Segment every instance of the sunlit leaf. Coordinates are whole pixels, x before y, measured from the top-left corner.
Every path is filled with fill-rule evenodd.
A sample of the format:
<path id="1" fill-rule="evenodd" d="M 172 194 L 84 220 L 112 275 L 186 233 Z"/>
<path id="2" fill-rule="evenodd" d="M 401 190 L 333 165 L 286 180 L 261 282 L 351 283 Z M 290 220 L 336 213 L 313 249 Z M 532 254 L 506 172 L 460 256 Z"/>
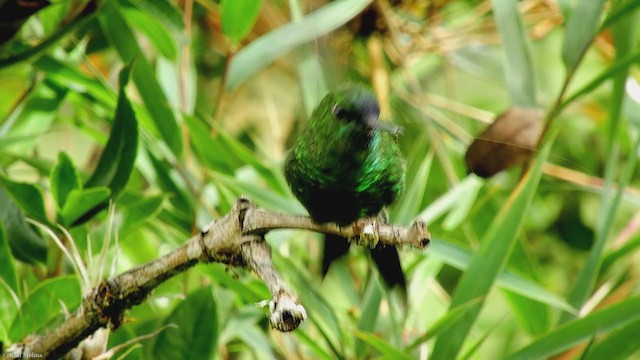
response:
<path id="1" fill-rule="evenodd" d="M 222 29 L 224 33 L 231 41 L 235 46 L 248 34 L 256 20 L 263 0 L 244 0 L 240 1 L 234 0 L 221 0 L 221 13 Z"/>
<path id="2" fill-rule="evenodd" d="M 546 160 L 550 152 L 552 141 L 548 141 L 538 155 L 535 164 L 522 179 L 503 208 L 496 215 L 490 227 L 485 234 L 479 249 L 475 254 L 457 286 L 452 297 L 451 309 L 478 298 L 485 297 L 507 261 L 535 193 L 542 174 L 542 165 Z M 436 343 L 433 354 L 433 359 L 447 359 L 454 358 L 460 350 L 482 307 L 482 302 L 471 309 L 457 325 L 443 332 Z"/>
<path id="3" fill-rule="evenodd" d="M 640 297 L 634 297 L 622 301 L 579 319 L 570 321 L 553 330 L 506 358 L 510 360 L 525 359 L 535 359 L 548 358 L 582 342 L 588 341 L 592 337 L 637 321 L 640 317 Z"/>
<path id="4" fill-rule="evenodd" d="M 27 216 L 44 223 L 49 223 L 45 213 L 44 202 L 41 191 L 37 186 L 27 183 L 13 181 L 2 175 L 0 175 L 0 186 L 6 190 L 13 200 Z"/>
<path id="5" fill-rule="evenodd" d="M 154 359 L 197 359 L 210 358 L 216 348 L 219 333 L 217 308 L 210 287 L 202 287 L 183 300 L 164 321 L 164 325 L 175 324 L 178 328 L 169 328 L 157 336 L 152 351 Z"/>
<path id="6" fill-rule="evenodd" d="M 50 177 L 51 189 L 51 193 L 59 208 L 63 208 L 66 200 L 70 192 L 82 188 L 81 180 L 75 167 L 72 161 L 66 153 L 63 152 L 58 155 L 58 163 L 53 169 Z"/>
<path id="7" fill-rule="evenodd" d="M 26 335 L 40 332 L 46 328 L 52 320 L 58 317 L 62 319 L 64 314 L 63 310 L 73 311 L 80 304 L 81 298 L 80 284 L 75 276 L 62 276 L 55 278 L 46 280 L 37 285 L 22 304 L 19 311 L 15 316 L 10 332 L 10 339 L 16 342 L 23 339 Z"/>
<path id="8" fill-rule="evenodd" d="M 341 0 L 333 2 L 310 14 L 305 16 L 301 21 L 287 24 L 253 41 L 237 53 L 231 62 L 226 87 L 231 90 L 249 78 L 256 72 L 269 64 L 281 56 L 301 45 L 309 42 L 334 30 L 347 22 L 361 12 L 367 6 L 374 0 Z"/>
<path id="9" fill-rule="evenodd" d="M 110 195 L 110 190 L 106 187 L 91 187 L 93 188 L 79 189 L 75 189 L 70 191 L 64 206 L 61 208 L 61 213 L 62 222 L 66 225 L 72 225 L 77 223 L 81 219 L 106 202 Z"/>

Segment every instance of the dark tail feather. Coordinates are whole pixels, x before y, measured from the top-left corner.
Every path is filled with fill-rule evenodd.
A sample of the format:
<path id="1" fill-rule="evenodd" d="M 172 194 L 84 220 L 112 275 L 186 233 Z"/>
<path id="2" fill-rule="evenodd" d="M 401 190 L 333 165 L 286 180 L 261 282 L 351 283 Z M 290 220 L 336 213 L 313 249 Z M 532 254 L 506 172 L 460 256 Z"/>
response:
<path id="1" fill-rule="evenodd" d="M 391 288 L 399 285 L 404 291 L 406 288 L 406 281 L 400 262 L 397 250 L 394 246 L 380 246 L 370 250 L 371 255 L 385 283 Z"/>
<path id="2" fill-rule="evenodd" d="M 395 247 L 391 246 L 383 247 L 379 246 L 370 250 L 371 255 L 386 285 L 392 288 L 396 286 L 406 289 L 406 280 L 400 264 L 399 256 Z M 347 239 L 334 235 L 325 235 L 323 257 L 322 270 L 323 276 L 327 273 L 329 268 L 333 262 L 343 256 L 348 252 L 350 244 Z"/>
<path id="3" fill-rule="evenodd" d="M 347 239 L 334 235 L 325 235 L 324 243 L 322 271 L 323 276 L 327 274 L 329 268 L 333 261 L 336 260 L 344 255 L 348 252 L 350 244 Z"/>

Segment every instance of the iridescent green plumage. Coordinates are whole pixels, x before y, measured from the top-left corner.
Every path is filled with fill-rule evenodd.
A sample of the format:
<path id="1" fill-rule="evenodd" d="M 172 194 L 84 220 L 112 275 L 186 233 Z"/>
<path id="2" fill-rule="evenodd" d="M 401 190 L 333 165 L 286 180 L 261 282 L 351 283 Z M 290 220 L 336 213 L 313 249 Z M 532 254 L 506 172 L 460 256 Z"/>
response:
<path id="1" fill-rule="evenodd" d="M 404 186 L 404 162 L 393 135 L 384 128 L 389 126 L 379 122 L 379 107 L 374 95 L 362 87 L 350 84 L 341 86 L 326 96 L 314 111 L 308 125 L 300 135 L 293 147 L 286 162 L 285 176 L 293 192 L 316 222 L 335 222 L 344 226 L 360 218 L 376 216 L 399 196 Z M 375 249 L 372 254 L 387 283 L 405 285 L 395 247 Z M 339 242 L 332 239 L 325 243 L 324 272 L 333 259 L 345 253 L 348 248 L 346 241 Z"/>

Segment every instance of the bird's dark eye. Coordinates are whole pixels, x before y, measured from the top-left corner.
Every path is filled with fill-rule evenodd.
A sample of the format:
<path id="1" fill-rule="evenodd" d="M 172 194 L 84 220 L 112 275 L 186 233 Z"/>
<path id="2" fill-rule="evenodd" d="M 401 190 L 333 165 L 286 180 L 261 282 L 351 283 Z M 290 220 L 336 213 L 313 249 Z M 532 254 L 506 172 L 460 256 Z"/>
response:
<path id="1" fill-rule="evenodd" d="M 335 117 L 341 120 L 348 121 L 352 118 L 350 111 L 349 111 L 343 108 L 338 105 L 334 105 L 332 109 L 332 113 L 333 113 Z"/>

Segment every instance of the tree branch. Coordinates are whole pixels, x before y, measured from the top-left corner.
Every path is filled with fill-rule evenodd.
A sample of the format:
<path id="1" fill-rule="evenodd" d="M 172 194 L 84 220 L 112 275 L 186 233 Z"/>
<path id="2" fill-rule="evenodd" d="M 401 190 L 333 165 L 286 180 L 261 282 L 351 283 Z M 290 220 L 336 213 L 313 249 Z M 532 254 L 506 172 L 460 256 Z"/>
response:
<path id="1" fill-rule="evenodd" d="M 246 266 L 257 274 L 266 284 L 272 295 L 269 307 L 271 326 L 280 331 L 293 331 L 306 319 L 306 311 L 295 294 L 285 283 L 273 266 L 270 248 L 263 237 L 270 230 L 287 228 L 304 229 L 336 235 L 351 239 L 362 245 L 374 246 L 379 242 L 385 245 L 398 245 L 407 244 L 420 249 L 428 245 L 430 236 L 424 223 L 417 222 L 408 228 L 378 223 L 371 219 L 362 219 L 349 226 L 339 226 L 331 223 L 317 224 L 307 217 L 275 213 L 257 209 L 253 203 L 245 198 L 240 198 L 228 214 L 212 223 L 178 249 L 160 258 L 109 279 L 104 280 L 84 298 L 80 307 L 57 329 L 46 334 L 29 337 L 8 349 L 11 356 L 18 354 L 40 354 L 44 358 L 57 358 L 62 356 L 100 328 L 118 328 L 126 310 L 143 302 L 153 289 L 169 278 L 199 263 L 219 262 L 231 265 Z"/>

